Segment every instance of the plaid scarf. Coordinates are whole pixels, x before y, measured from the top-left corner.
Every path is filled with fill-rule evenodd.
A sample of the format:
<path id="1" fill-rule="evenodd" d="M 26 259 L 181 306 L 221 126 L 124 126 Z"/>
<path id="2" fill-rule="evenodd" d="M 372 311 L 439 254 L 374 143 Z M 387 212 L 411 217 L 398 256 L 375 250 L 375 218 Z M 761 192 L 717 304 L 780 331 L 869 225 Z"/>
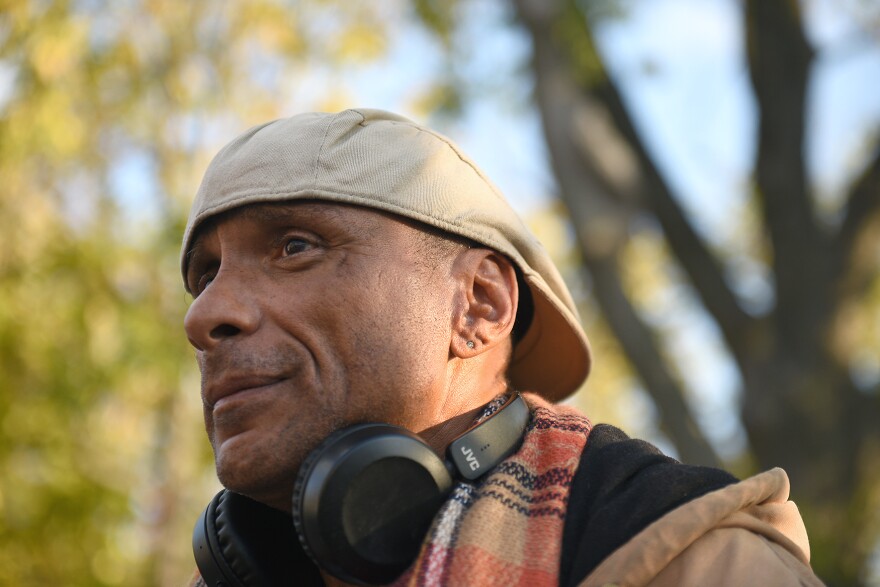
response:
<path id="1" fill-rule="evenodd" d="M 419 556 L 411 568 L 392 584 L 396 587 L 461 586 L 538 586 L 558 584 L 562 536 L 570 486 L 591 428 L 589 420 L 573 408 L 551 404 L 534 394 L 523 394 L 532 413 L 521 448 L 476 483 L 459 482 L 435 518 Z M 489 404 L 480 419 L 485 419 L 501 405 L 503 397 Z"/>

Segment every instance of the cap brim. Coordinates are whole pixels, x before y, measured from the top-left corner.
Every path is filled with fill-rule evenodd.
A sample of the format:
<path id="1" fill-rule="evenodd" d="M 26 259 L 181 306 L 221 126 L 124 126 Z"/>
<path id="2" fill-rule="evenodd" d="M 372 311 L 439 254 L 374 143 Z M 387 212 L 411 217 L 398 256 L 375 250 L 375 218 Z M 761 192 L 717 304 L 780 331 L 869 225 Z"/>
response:
<path id="1" fill-rule="evenodd" d="M 534 276 L 525 276 L 533 296 L 534 310 L 533 321 L 522 340 L 515 346 L 508 374 L 511 384 L 518 390 L 535 391 L 551 401 L 559 401 L 571 395 L 586 379 L 591 367 L 591 352 L 588 338 L 577 335 L 582 331 L 574 316 L 565 315 L 560 305 L 554 304 L 543 290 L 545 284 L 536 282 Z"/>

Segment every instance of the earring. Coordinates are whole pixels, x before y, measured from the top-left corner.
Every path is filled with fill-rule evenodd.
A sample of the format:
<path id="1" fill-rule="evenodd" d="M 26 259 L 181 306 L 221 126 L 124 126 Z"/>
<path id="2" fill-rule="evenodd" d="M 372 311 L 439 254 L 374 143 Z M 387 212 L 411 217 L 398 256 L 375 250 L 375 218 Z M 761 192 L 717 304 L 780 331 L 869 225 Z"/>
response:
<path id="1" fill-rule="evenodd" d="M 469 340 L 468 342 L 467 340 L 466 346 L 470 349 L 474 349 L 475 347 L 475 345 L 474 341 Z"/>

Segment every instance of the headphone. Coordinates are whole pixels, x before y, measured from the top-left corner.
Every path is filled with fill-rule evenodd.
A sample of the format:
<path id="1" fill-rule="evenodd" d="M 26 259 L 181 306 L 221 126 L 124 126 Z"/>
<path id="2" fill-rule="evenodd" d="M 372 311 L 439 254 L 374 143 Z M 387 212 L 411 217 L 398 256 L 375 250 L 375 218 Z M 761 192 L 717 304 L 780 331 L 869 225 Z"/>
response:
<path id="1" fill-rule="evenodd" d="M 452 490 L 454 479 L 476 480 L 518 449 L 529 420 L 529 409 L 520 395 L 514 392 L 494 414 L 453 440 L 446 448 L 447 459 L 441 459 L 419 436 L 403 428 L 381 423 L 358 424 L 336 431 L 321 442 L 303 462 L 294 485 L 291 516 L 225 489 L 216 495 L 199 518 L 193 533 L 193 551 L 201 576 L 209 587 L 256 587 L 266 585 L 323 585 L 318 567 L 344 581 L 366 586 L 391 582 L 414 562 L 432 520 Z"/>

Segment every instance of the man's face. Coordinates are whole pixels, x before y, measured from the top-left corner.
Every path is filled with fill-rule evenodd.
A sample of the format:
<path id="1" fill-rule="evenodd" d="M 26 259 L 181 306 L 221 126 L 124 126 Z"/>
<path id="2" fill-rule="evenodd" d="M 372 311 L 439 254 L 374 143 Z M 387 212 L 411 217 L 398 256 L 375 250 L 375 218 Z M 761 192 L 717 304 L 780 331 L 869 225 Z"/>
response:
<path id="1" fill-rule="evenodd" d="M 218 477 L 228 488 L 287 509 L 294 475 L 307 452 L 332 431 L 358 421 L 384 421 L 418 431 L 434 423 L 442 410 L 455 299 L 460 288 L 453 275 L 452 262 L 435 264 L 425 262 L 423 238 L 416 227 L 386 214 L 350 206 L 309 202 L 305 203 L 252 205 L 221 217 L 201 228 L 188 263 L 187 283 L 195 298 L 185 318 L 186 332 L 195 349 L 202 376 L 202 395 L 206 428 L 214 450 Z"/>

